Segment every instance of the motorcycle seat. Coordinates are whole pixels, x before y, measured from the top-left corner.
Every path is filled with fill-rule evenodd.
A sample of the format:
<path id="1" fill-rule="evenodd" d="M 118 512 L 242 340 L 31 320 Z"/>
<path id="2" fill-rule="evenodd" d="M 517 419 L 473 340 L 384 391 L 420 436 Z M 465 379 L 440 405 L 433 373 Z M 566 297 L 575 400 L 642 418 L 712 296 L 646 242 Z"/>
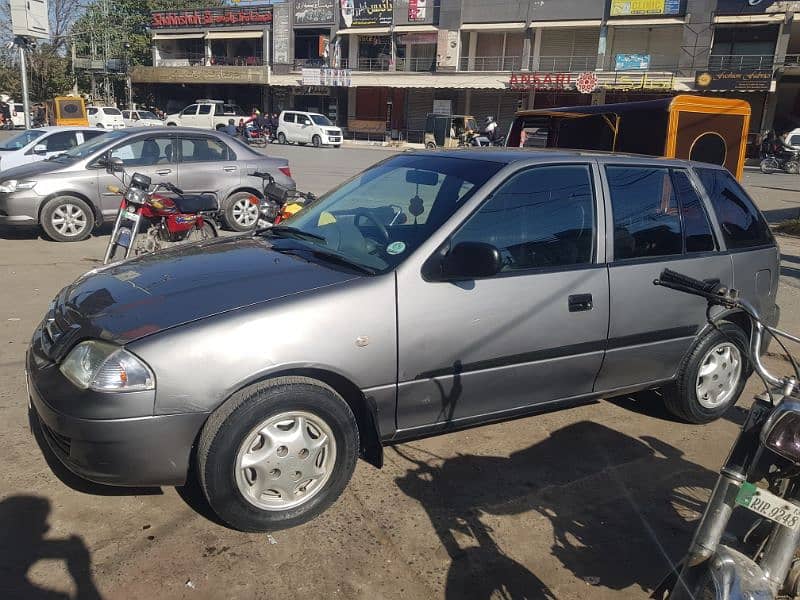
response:
<path id="1" fill-rule="evenodd" d="M 174 202 L 181 213 L 197 213 L 205 211 L 216 211 L 219 209 L 217 201 L 213 195 L 207 194 L 198 194 L 194 195 L 185 195 L 174 198 Z"/>

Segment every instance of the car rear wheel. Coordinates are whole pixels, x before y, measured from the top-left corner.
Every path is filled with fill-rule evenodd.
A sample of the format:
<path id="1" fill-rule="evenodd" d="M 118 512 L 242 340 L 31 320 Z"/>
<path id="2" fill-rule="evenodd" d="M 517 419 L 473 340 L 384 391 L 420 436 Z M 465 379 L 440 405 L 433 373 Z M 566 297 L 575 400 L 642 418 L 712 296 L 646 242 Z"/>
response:
<path id="1" fill-rule="evenodd" d="M 228 198 L 224 212 L 224 218 L 226 226 L 231 229 L 238 232 L 244 232 L 252 229 L 258 217 L 258 204 L 253 203 L 253 194 L 246 192 L 239 192 L 232 195 Z"/>
<path id="2" fill-rule="evenodd" d="M 285 145 L 287 142 L 285 134 L 283 132 L 279 132 L 278 135 L 278 142 L 283 145 Z"/>
<path id="3" fill-rule="evenodd" d="M 434 149 L 436 148 L 436 144 L 433 142 L 429 142 L 426 144 L 426 148 L 430 149 Z"/>
<path id="4" fill-rule="evenodd" d="M 211 416 L 201 432 L 197 454 L 198 477 L 204 493 L 211 507 L 221 519 L 234 528 L 244 531 L 271 531 L 296 526 L 311 520 L 329 507 L 341 494 L 351 477 L 358 454 L 359 435 L 354 415 L 340 395 L 323 383 L 305 377 L 283 377 L 253 385 L 236 393 Z"/>
<path id="5" fill-rule="evenodd" d="M 319 148 L 322 144 L 322 141 L 320 136 L 318 135 L 314 135 L 312 139 L 312 143 L 315 148 Z"/>
<path id="6" fill-rule="evenodd" d="M 721 323 L 718 327 L 709 331 L 697 341 L 680 366 L 675 383 L 666 390 L 664 396 L 666 408 L 675 416 L 687 422 L 698 424 L 710 422 L 719 418 L 735 404 L 741 393 L 750 372 L 746 357 L 747 337 L 739 327 L 731 323 Z"/>
<path id="7" fill-rule="evenodd" d="M 79 198 L 71 196 L 60 196 L 48 202 L 41 211 L 41 224 L 47 237 L 53 241 L 64 242 L 71 242 L 84 240 L 89 236 L 94 226 L 95 220 L 93 211 L 86 202 Z"/>

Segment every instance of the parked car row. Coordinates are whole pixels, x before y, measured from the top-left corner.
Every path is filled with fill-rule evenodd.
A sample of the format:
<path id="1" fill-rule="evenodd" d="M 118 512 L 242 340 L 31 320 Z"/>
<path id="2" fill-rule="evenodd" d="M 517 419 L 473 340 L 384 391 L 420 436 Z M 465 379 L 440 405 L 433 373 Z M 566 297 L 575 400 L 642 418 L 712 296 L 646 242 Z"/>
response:
<path id="1" fill-rule="evenodd" d="M 224 134 L 206 130 L 160 127 L 115 130 L 95 137 L 99 130 L 88 128 L 59 128 L 58 132 L 50 133 L 51 128 L 27 131 L 0 146 L 0 157 L 5 151 L 27 162 L 0 171 L 0 225 L 40 225 L 50 239 L 58 241 L 77 241 L 87 238 L 96 226 L 115 218 L 120 198 L 106 189 L 108 185 L 119 183 L 116 176 L 107 172 L 104 166 L 112 159 L 120 159 L 127 171 L 144 173 L 155 184 L 162 182 L 176 185 L 188 193 L 209 192 L 216 194 L 221 211 L 220 218 L 231 229 L 242 231 L 251 228 L 259 210 L 251 198 L 260 195 L 260 181 L 246 175 L 250 170 L 267 171 L 282 185 L 294 188 L 287 159 L 267 157 L 254 151 L 238 140 Z M 42 161 L 40 152 L 47 153 L 49 139 L 56 135 L 60 145 L 67 136 L 75 136 L 75 145 L 62 148 Z M 77 144 L 82 135 L 85 143 Z"/>
<path id="2" fill-rule="evenodd" d="M 14 167 L 47 159 L 53 156 L 70 150 L 106 132 L 87 127 L 46 126 L 27 130 L 0 143 L 0 172 Z"/>

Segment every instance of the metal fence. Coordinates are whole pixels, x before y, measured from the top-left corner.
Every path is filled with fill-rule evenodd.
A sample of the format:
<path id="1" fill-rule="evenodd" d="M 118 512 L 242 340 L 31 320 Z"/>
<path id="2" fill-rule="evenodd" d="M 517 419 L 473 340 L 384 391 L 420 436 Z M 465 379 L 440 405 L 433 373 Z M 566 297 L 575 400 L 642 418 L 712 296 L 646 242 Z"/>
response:
<path id="1" fill-rule="evenodd" d="M 739 70 L 745 69 L 762 70 L 772 70 L 774 63 L 774 55 L 716 55 L 712 54 L 709 58 L 709 69 L 716 70 L 724 70 L 728 69 Z"/>
<path id="2" fill-rule="evenodd" d="M 232 57 L 217 55 L 212 55 L 208 57 L 203 53 L 189 52 L 183 52 L 181 53 L 171 53 L 160 57 L 155 66 L 215 66 L 219 65 L 228 66 L 263 66 L 263 56 L 244 56 Z"/>
<path id="3" fill-rule="evenodd" d="M 522 62 L 522 57 L 516 56 L 477 56 L 473 57 L 461 57 L 459 66 L 461 71 L 476 71 L 489 72 L 496 71 L 509 71 L 520 70 Z"/>

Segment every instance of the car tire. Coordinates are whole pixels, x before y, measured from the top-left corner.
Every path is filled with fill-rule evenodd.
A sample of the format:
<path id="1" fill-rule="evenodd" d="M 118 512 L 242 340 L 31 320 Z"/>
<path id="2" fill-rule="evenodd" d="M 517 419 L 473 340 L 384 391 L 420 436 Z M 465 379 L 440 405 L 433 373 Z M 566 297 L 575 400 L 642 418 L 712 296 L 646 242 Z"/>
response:
<path id="1" fill-rule="evenodd" d="M 800 173 L 800 162 L 796 161 L 787 161 L 784 166 L 784 171 L 788 174 L 796 174 Z"/>
<path id="2" fill-rule="evenodd" d="M 166 125 L 169 127 L 176 127 L 177 125 L 176 123 L 172 122 L 168 122 Z"/>
<path id="3" fill-rule="evenodd" d="M 315 148 L 320 148 L 322 144 L 322 141 L 320 136 L 318 135 L 314 135 L 312 139 L 312 143 Z"/>
<path id="4" fill-rule="evenodd" d="M 64 195 L 57 197 L 47 202 L 40 213 L 40 223 L 46 235 L 50 240 L 60 242 L 70 242 L 81 241 L 89 237 L 95 223 L 95 216 L 90 206 L 83 200 L 77 197 Z"/>
<path id="5" fill-rule="evenodd" d="M 356 420 L 349 406 L 337 392 L 321 382 L 303 377 L 282 377 L 252 385 L 236 393 L 212 414 L 202 429 L 197 450 L 197 473 L 201 488 L 212 509 L 227 524 L 241 531 L 256 532 L 273 531 L 296 526 L 315 518 L 336 501 L 351 478 L 358 455 L 359 435 Z"/>
<path id="6" fill-rule="evenodd" d="M 429 142 L 426 144 L 426 148 L 429 149 L 434 149 L 436 148 L 436 144 L 433 142 Z"/>
<path id="7" fill-rule="evenodd" d="M 279 132 L 278 135 L 278 142 L 283 145 L 285 145 L 287 142 L 285 134 L 283 132 Z"/>
<path id="8" fill-rule="evenodd" d="M 254 194 L 247 192 L 237 192 L 228 197 L 224 205 L 223 214 L 223 219 L 226 227 L 237 232 L 244 232 L 252 230 L 258 217 L 258 206 L 252 205 L 251 200 Z"/>
<path id="9" fill-rule="evenodd" d="M 723 322 L 703 335 L 693 346 L 680 365 L 675 382 L 664 390 L 664 399 L 667 410 L 676 417 L 689 423 L 700 424 L 711 422 L 719 418 L 736 403 L 751 371 L 747 358 L 748 339 L 744 332 L 737 326 L 731 323 Z"/>

